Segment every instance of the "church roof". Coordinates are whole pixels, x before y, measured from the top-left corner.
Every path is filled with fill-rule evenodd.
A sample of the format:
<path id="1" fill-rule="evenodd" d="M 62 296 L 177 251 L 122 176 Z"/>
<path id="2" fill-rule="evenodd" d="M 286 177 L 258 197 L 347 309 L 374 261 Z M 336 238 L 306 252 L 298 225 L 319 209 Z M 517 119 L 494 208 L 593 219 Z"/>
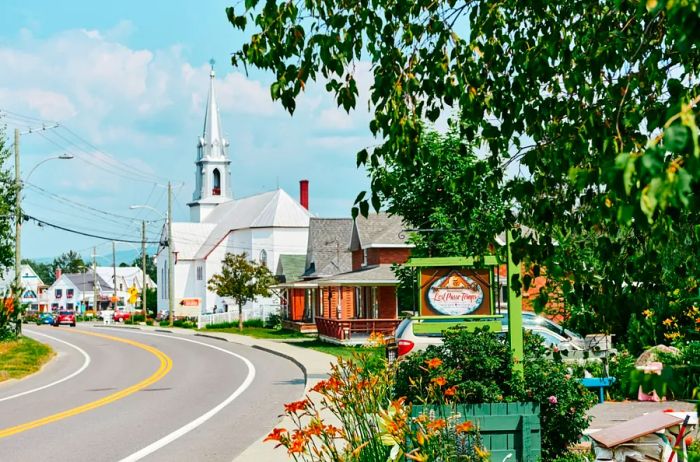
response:
<path id="1" fill-rule="evenodd" d="M 223 240 L 231 230 L 280 227 L 305 228 L 309 226 L 310 212 L 304 208 L 281 188 L 276 190 L 226 202 L 219 205 L 207 216 L 202 224 L 212 226 L 213 230 L 209 232 L 194 256 L 197 259 L 203 259 Z"/>
<path id="2" fill-rule="evenodd" d="M 173 246 L 173 252 L 177 252 L 177 259 L 186 260 L 190 260 L 194 259 L 198 251 L 202 246 L 206 242 L 207 238 L 216 227 L 216 223 L 201 223 L 179 222 L 172 222 Z"/>

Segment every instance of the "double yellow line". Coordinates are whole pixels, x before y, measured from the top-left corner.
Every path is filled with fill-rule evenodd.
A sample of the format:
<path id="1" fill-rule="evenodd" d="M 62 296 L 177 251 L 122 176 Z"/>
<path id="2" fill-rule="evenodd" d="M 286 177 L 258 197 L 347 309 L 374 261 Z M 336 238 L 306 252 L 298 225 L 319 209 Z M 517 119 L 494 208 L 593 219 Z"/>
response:
<path id="1" fill-rule="evenodd" d="M 51 415 L 46 417 L 8 428 L 0 429 L 0 439 L 7 437 L 35 428 L 86 412 L 113 402 L 126 397 L 136 392 L 153 384 L 168 374 L 172 367 L 172 360 L 165 354 L 157 349 L 145 344 L 131 340 L 107 335 L 82 331 L 70 331 L 102 338 L 131 345 L 149 352 L 159 359 L 160 365 L 156 372 L 142 381 L 122 390 L 102 398 L 68 410 Z"/>

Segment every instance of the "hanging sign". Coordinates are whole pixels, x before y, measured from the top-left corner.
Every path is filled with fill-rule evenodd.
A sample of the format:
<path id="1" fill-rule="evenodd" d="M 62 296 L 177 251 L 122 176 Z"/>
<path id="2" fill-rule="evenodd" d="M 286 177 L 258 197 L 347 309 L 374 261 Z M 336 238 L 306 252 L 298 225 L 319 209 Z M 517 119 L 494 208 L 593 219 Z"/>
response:
<path id="1" fill-rule="evenodd" d="M 421 273 L 422 301 L 421 315 L 446 315 L 457 316 L 490 314 L 490 285 L 489 272 L 485 270 L 480 270 L 456 268 L 424 268 Z"/>

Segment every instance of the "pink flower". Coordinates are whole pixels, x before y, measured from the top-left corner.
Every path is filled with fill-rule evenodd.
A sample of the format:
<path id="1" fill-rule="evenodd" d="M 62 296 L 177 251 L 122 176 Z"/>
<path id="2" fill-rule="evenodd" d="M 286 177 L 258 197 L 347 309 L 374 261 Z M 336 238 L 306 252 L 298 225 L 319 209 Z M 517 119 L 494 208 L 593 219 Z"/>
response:
<path id="1" fill-rule="evenodd" d="M 553 396 L 549 396 L 548 399 L 549 403 L 553 405 L 556 405 L 558 401 L 556 396 L 552 395 Z"/>

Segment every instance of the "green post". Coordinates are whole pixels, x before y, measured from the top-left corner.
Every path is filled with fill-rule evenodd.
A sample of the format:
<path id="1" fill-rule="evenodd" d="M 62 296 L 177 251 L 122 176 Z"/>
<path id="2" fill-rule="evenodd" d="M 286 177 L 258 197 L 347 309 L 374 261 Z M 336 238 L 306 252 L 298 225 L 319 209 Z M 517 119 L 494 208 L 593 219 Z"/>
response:
<path id="1" fill-rule="evenodd" d="M 512 276 L 517 274 L 520 278 L 520 265 L 513 262 L 513 260 L 510 246 L 513 239 L 511 230 L 508 230 L 506 234 L 507 260 L 508 296 L 508 339 L 510 347 L 513 352 L 514 362 L 514 371 L 521 373 L 523 372 L 523 360 L 524 356 L 523 345 L 522 299 L 520 294 L 516 293 L 512 286 L 511 280 Z"/>

